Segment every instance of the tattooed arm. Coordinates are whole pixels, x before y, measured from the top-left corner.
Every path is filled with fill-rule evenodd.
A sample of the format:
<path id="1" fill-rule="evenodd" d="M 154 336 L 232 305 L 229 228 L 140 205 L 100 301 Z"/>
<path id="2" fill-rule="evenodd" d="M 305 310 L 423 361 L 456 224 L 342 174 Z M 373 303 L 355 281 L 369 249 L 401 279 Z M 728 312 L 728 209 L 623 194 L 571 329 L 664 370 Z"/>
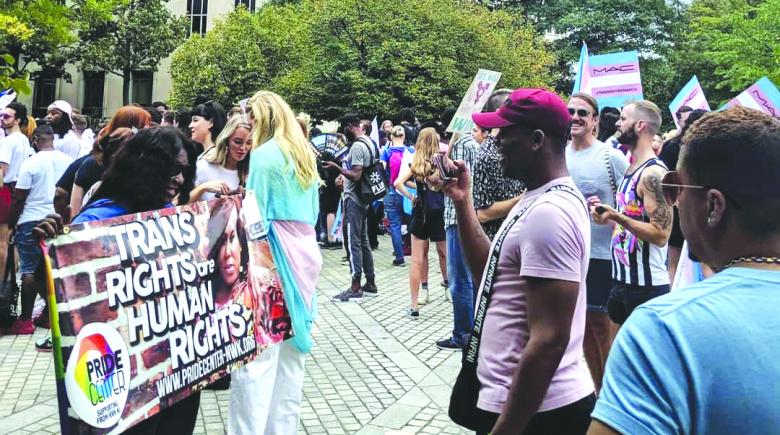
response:
<path id="1" fill-rule="evenodd" d="M 640 239 L 662 247 L 666 245 L 670 237 L 673 215 L 672 206 L 666 202 L 661 185 L 661 179 L 667 170 L 659 166 L 654 166 L 645 170 L 642 175 L 637 189 L 637 193 L 643 201 L 646 212 L 650 218 L 650 222 L 646 223 L 629 218 L 624 215 L 615 213 L 610 219 L 620 224 Z"/>

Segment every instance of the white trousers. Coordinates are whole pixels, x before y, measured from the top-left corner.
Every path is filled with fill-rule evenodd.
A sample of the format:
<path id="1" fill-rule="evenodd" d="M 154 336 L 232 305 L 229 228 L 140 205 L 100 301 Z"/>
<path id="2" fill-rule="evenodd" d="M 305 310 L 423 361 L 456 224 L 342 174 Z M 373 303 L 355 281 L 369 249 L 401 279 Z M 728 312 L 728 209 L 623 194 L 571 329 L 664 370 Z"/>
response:
<path id="1" fill-rule="evenodd" d="M 266 434 L 271 435 L 293 435 L 297 433 L 304 376 L 304 366 L 305 354 L 301 353 L 288 341 L 267 348 L 259 357 L 242 368 L 232 372 L 231 376 L 229 420 L 227 433 L 231 435 Z"/>

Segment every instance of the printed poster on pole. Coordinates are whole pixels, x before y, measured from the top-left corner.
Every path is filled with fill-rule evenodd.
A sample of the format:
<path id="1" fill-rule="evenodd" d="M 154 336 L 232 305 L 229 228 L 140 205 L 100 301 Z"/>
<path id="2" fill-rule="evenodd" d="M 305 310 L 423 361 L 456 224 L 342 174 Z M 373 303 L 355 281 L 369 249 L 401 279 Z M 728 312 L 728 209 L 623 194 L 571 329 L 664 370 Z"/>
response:
<path id="1" fill-rule="evenodd" d="M 763 77 L 754 84 L 723 106 L 720 110 L 735 106 L 743 106 L 754 109 L 760 110 L 774 117 L 780 117 L 780 92 L 768 77 Z"/>
<path id="2" fill-rule="evenodd" d="M 676 115 L 680 107 L 687 106 L 693 109 L 702 109 L 710 112 L 710 107 L 699 82 L 695 74 L 681 90 L 673 100 L 669 106 L 674 121 L 678 129 L 681 128 Z"/>
<path id="3" fill-rule="evenodd" d="M 480 112 L 486 103 L 488 98 L 495 88 L 501 76 L 502 73 L 483 69 L 480 69 L 473 80 L 462 100 L 453 118 L 446 131 L 454 133 L 465 133 L 470 132 L 474 125 L 470 115 Z"/>
<path id="4" fill-rule="evenodd" d="M 255 358 L 262 350 L 291 336 L 290 320 L 257 203 L 250 191 L 245 198 L 231 196 L 188 205 L 69 226 L 63 234 L 44 245 L 49 276 L 49 297 L 61 430 L 63 434 L 118 434 L 180 401 Z"/>
<path id="5" fill-rule="evenodd" d="M 589 55 L 587 47 L 583 42 L 573 92 L 583 92 L 592 95 L 597 101 L 600 107 L 611 107 L 620 108 L 630 101 L 643 99 L 643 94 L 638 55 L 637 51 L 631 51 L 598 55 Z"/>

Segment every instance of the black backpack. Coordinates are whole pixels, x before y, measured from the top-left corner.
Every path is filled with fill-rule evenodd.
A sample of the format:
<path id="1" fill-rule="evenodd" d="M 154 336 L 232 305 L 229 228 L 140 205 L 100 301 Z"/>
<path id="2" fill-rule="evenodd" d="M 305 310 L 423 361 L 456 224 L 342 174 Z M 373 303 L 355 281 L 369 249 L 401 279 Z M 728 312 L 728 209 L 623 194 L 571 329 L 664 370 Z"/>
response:
<path id="1" fill-rule="evenodd" d="M 388 191 L 388 186 L 386 172 L 379 159 L 379 151 L 372 141 L 361 138 L 357 139 L 366 145 L 372 154 L 371 165 L 363 168 L 360 184 L 360 197 L 363 202 L 369 204 L 384 197 Z"/>

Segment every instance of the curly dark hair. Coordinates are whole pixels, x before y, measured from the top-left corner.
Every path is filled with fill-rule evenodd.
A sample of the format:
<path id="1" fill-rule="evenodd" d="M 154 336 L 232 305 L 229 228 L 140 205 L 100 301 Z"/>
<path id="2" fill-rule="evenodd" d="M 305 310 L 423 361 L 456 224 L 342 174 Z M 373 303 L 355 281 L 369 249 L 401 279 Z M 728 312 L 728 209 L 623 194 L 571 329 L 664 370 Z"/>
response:
<path id="1" fill-rule="evenodd" d="M 188 154 L 188 165 L 181 169 L 184 181 L 179 191 L 179 198 L 189 198 L 189 193 L 194 185 L 195 167 L 194 146 L 188 138 L 176 128 L 168 127 L 155 127 L 141 130 L 130 140 L 123 144 L 116 152 L 103 176 L 101 185 L 93 196 L 92 201 L 99 199 L 110 199 L 125 207 L 130 213 L 159 209 L 167 205 L 166 189 L 169 185 L 173 170 L 177 165 L 177 157 L 183 149 Z"/>

